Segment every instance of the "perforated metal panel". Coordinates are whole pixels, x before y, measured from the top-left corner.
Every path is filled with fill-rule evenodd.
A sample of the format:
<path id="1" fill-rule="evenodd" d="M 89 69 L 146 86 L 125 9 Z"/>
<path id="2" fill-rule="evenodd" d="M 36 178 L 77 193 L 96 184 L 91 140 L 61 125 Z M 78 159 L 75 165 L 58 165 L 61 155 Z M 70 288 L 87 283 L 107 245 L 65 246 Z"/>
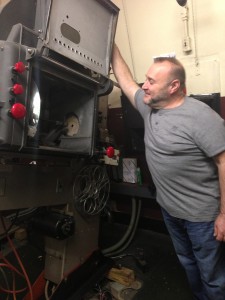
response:
<path id="1" fill-rule="evenodd" d="M 112 45 L 112 43 L 114 38 L 118 14 L 118 9 L 111 1 L 89 0 L 53 0 L 51 6 L 49 20 L 45 42 L 47 47 L 62 55 L 67 57 L 94 71 L 103 75 L 108 75 Z"/>

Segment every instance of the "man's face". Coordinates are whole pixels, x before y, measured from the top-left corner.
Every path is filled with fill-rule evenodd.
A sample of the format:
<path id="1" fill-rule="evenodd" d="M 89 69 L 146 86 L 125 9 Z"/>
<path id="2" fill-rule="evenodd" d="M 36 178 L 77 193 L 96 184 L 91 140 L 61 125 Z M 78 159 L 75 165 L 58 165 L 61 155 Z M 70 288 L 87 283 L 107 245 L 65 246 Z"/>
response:
<path id="1" fill-rule="evenodd" d="M 168 62 L 161 62 L 159 63 L 154 63 L 149 69 L 146 75 L 146 80 L 142 87 L 145 93 L 144 100 L 145 103 L 151 107 L 157 109 L 165 107 L 167 103 L 170 99 L 170 95 L 169 88 L 171 80 L 171 64 Z"/>

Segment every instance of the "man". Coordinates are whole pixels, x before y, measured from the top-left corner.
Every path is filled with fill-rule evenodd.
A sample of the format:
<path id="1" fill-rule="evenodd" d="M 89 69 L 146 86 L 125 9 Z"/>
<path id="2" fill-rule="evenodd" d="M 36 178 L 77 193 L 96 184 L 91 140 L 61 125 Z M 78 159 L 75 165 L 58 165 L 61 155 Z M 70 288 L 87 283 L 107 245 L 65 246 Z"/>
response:
<path id="1" fill-rule="evenodd" d="M 206 104 L 192 98 L 185 96 L 185 71 L 181 63 L 176 58 L 156 58 L 146 74 L 146 80 L 141 89 L 136 83 L 116 44 L 113 51 L 112 64 L 114 74 L 122 90 L 133 105 L 143 117 L 145 126 L 145 141 L 146 159 L 157 190 L 157 200 L 161 207 L 164 219 L 172 240 L 178 257 L 185 270 L 194 295 L 194 299 L 205 300 L 225 300 L 225 155 L 225 127 L 224 120 Z"/>

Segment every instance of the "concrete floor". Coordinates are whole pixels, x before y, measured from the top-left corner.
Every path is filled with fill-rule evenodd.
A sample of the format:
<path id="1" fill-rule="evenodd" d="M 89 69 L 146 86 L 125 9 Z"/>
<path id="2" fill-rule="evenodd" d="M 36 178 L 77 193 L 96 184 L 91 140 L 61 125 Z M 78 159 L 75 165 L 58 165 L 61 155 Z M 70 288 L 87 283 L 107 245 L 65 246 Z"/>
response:
<path id="1" fill-rule="evenodd" d="M 146 300 L 192 300 L 193 298 L 184 272 L 177 258 L 170 238 L 168 234 L 144 229 L 138 229 L 130 246 L 118 256 L 114 259 L 118 265 L 129 268 L 135 271 L 136 279 L 142 283 L 142 287 L 134 295 L 123 299 Z M 103 248 L 112 245 L 112 241 L 118 241 L 120 237 L 126 229 L 126 225 L 112 224 L 103 224 L 100 236 L 100 240 Z M 139 257 L 140 251 L 142 257 L 141 262 L 135 258 Z M 143 259 L 145 264 L 143 266 Z"/>

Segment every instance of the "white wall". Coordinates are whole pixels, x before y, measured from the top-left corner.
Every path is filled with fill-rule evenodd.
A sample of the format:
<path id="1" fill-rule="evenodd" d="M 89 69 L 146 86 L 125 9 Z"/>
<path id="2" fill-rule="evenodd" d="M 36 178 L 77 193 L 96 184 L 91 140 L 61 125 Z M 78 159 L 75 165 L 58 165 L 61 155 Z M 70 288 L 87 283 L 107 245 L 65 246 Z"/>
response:
<path id="1" fill-rule="evenodd" d="M 184 52 L 182 46 L 185 30 L 184 23 L 182 17 L 186 11 L 185 7 L 180 7 L 175 0 L 112 0 L 120 9 L 119 17 L 116 36 L 116 42 L 132 71 L 137 82 L 143 82 L 145 78 L 145 74 L 152 61 L 152 57 L 162 54 L 175 52 L 177 58 L 185 65 L 187 76 L 187 93 L 207 93 L 220 92 L 221 96 L 225 96 L 225 0 L 188 0 L 187 3 L 189 20 L 188 21 L 188 29 L 191 40 L 192 51 L 188 53 Z M 110 95 L 109 99 L 111 107 L 118 105 L 118 91 L 114 94 Z"/>

